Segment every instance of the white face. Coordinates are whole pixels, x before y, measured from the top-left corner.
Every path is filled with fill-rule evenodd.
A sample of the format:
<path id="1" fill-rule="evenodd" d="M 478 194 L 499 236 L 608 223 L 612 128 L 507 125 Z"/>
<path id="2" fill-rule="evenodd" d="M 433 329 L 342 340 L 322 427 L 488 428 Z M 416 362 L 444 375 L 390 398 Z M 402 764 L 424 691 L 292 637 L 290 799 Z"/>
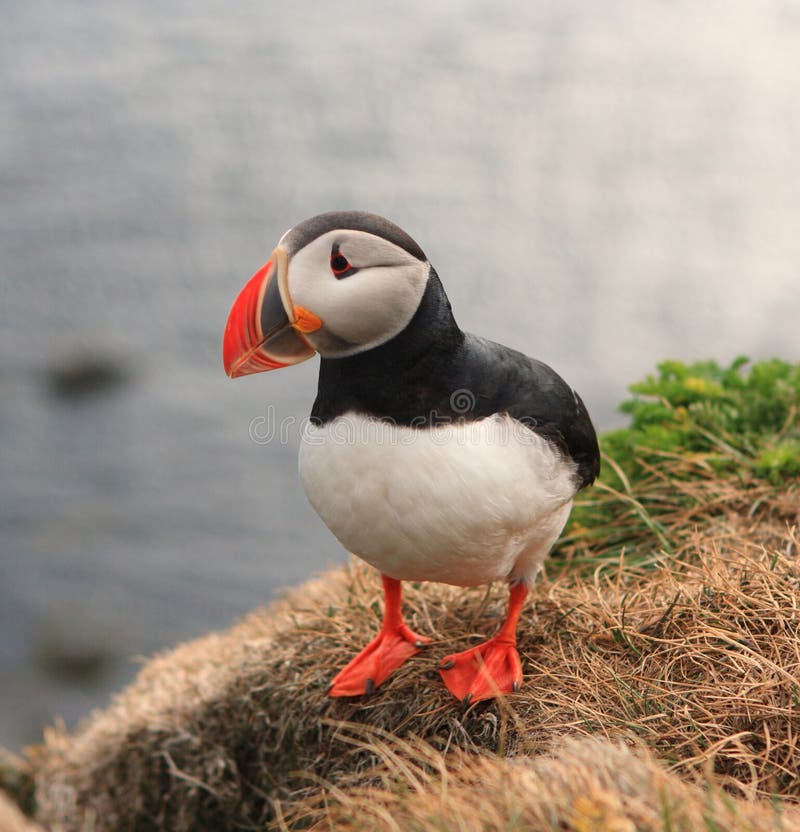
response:
<path id="1" fill-rule="evenodd" d="M 379 236 L 356 230 L 334 230 L 317 238 L 294 254 L 288 262 L 288 290 L 293 305 L 303 307 L 323 321 L 321 328 L 303 336 L 323 357 L 339 358 L 365 351 L 388 341 L 407 326 L 420 304 L 427 282 L 430 265 L 416 258 L 400 247 Z M 353 271 L 346 276 L 336 277 L 334 266 L 342 261 L 331 259 L 336 246 Z"/>

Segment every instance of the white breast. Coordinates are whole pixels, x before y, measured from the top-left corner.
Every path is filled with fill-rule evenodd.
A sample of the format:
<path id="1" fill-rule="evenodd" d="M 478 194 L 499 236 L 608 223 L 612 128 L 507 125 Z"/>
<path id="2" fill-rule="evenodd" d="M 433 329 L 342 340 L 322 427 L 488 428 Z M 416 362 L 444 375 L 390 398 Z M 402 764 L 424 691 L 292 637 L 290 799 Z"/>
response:
<path id="1" fill-rule="evenodd" d="M 428 429 L 402 427 L 350 413 L 321 426 L 308 425 L 301 444 L 299 466 L 301 480 L 311 504 L 343 546 L 391 577 L 403 580 L 426 580 L 468 586 L 504 579 L 521 579 L 532 583 L 543 560 L 565 524 L 575 491 L 574 463 L 565 459 L 552 445 L 507 415 L 496 415 L 473 423 L 447 424 Z"/>

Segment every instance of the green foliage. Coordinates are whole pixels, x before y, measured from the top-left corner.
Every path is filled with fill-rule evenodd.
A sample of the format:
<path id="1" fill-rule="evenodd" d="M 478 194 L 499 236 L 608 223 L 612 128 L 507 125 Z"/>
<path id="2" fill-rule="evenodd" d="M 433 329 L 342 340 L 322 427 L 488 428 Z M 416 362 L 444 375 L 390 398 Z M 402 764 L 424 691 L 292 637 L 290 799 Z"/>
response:
<path id="1" fill-rule="evenodd" d="M 606 433 L 599 439 L 604 463 L 598 483 L 580 496 L 555 554 L 567 557 L 573 566 L 595 569 L 601 563 L 612 564 L 632 559 L 642 563 L 657 561 L 662 555 L 679 556 L 689 535 L 727 514 L 770 502 L 765 492 L 800 488 L 800 365 L 773 359 L 748 366 L 748 360 L 740 356 L 728 368 L 711 361 L 688 364 L 668 360 L 658 366 L 658 373 L 630 386 L 632 397 L 622 403 L 620 410 L 630 415 L 630 427 Z"/>
<path id="2" fill-rule="evenodd" d="M 800 474 L 800 364 L 792 364 L 776 359 L 756 363 L 746 372 L 747 358 L 739 357 L 727 368 L 712 361 L 698 362 L 688 365 L 678 361 L 665 361 L 658 366 L 658 373 L 630 386 L 633 397 L 623 402 L 620 409 L 631 416 L 630 427 L 604 434 L 601 440 L 602 451 L 615 460 L 627 477 L 634 480 L 666 453 L 701 458 L 719 473 L 734 473 L 766 479 L 775 484 Z M 604 480 L 615 487 L 620 485 L 619 476 L 607 465 Z"/>

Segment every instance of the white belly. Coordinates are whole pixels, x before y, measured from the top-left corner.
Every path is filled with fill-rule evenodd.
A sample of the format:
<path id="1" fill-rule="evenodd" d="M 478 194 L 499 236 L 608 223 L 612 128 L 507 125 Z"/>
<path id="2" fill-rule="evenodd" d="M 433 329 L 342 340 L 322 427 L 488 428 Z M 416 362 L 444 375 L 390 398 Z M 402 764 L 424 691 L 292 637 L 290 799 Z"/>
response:
<path id="1" fill-rule="evenodd" d="M 389 576 L 402 580 L 426 580 L 469 586 L 506 578 L 532 582 L 543 560 L 565 524 L 575 491 L 574 464 L 565 460 L 552 445 L 508 416 L 498 415 L 463 425 L 449 424 L 422 430 L 392 425 L 355 414 L 347 414 L 320 427 L 308 425 L 301 444 L 299 466 L 302 483 L 312 505 L 343 546 Z"/>

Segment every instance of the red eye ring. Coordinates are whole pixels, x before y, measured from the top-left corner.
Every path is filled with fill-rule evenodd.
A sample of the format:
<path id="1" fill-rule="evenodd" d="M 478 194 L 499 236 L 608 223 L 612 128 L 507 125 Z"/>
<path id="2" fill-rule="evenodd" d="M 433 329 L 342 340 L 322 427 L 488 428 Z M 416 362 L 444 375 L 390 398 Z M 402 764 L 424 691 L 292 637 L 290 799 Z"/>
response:
<path id="1" fill-rule="evenodd" d="M 357 269 L 351 265 L 345 256 L 339 252 L 339 244 L 334 244 L 330 257 L 330 267 L 333 274 L 337 279 L 347 277 L 355 273 Z"/>

